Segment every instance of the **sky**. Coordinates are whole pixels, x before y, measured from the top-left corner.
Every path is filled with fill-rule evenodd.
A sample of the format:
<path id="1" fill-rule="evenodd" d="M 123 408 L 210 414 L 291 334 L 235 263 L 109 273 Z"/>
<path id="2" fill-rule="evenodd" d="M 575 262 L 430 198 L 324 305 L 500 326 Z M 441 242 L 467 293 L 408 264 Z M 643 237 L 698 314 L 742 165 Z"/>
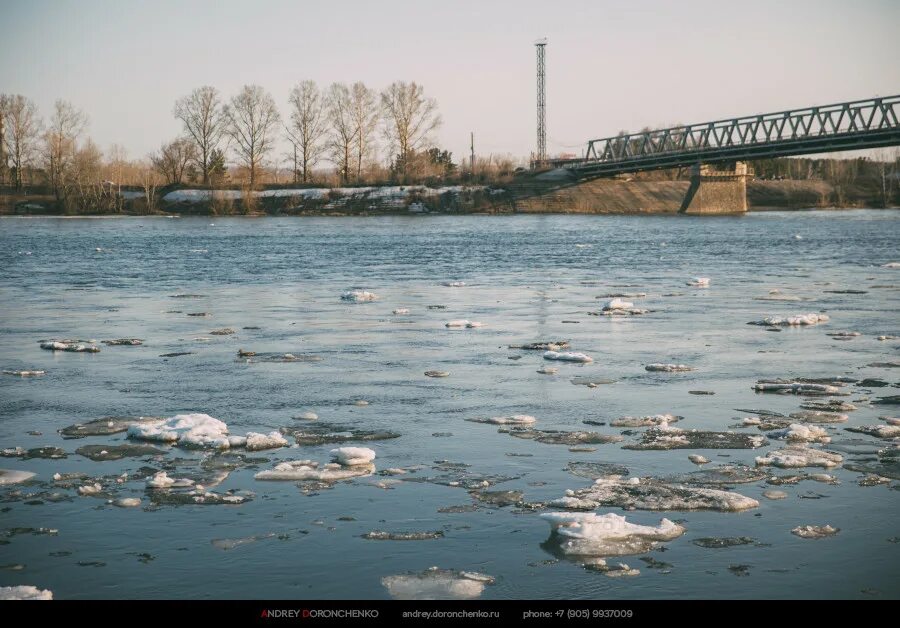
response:
<path id="1" fill-rule="evenodd" d="M 417 81 L 437 100 L 444 121 L 435 139 L 457 159 L 469 153 L 469 134 L 474 131 L 476 153 L 527 157 L 535 148 L 535 40 L 547 36 L 547 120 L 549 153 L 580 152 L 588 140 L 644 127 L 696 122 L 900 93 L 900 0 L 752 0 L 748 2 L 641 0 L 615 2 L 610 0 L 451 0 L 342 0 L 338 2 L 270 0 L 116 0 L 4 0 L 0 28 L 0 93 L 21 93 L 33 99 L 46 117 L 57 98 L 67 99 L 90 115 L 90 135 L 102 148 L 121 143 L 132 158 L 142 157 L 182 132 L 171 111 L 175 100 L 202 85 L 214 85 L 228 98 L 246 84 L 260 84 L 271 93 L 285 115 L 290 87 L 308 78 L 324 87 L 333 82 L 362 82 L 378 90 L 396 80 Z"/>

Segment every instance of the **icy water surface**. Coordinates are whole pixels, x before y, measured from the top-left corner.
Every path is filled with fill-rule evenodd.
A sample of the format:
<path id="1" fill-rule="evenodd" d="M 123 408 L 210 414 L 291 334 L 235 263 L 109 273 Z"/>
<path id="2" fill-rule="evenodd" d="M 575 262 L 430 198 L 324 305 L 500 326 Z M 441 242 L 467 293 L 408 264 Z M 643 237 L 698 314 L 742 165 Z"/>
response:
<path id="1" fill-rule="evenodd" d="M 0 375 L 0 449 L 60 447 L 66 459 L 8 453 L 0 468 L 35 472 L 25 483 L 0 485 L 0 585 L 32 584 L 59 598 L 382 598 L 401 576 L 430 568 L 479 572 L 495 579 L 455 589 L 484 598 L 900 597 L 900 475 L 890 439 L 845 430 L 899 415 L 898 406 L 871 403 L 899 393 L 897 361 L 900 332 L 900 269 L 882 266 L 900 260 L 900 211 L 768 213 L 731 218 L 564 216 L 506 216 L 261 219 L 111 219 L 5 218 L 0 221 L 0 370 L 46 370 L 43 376 Z M 641 573 L 612 579 L 590 558 L 565 553 L 540 513 L 565 511 L 546 503 L 585 489 L 604 472 L 679 482 L 697 470 L 745 464 L 789 445 L 772 437 L 758 449 L 632 449 L 652 427 L 610 427 L 614 419 L 671 413 L 683 417 L 674 427 L 766 437 L 757 427 L 735 427 L 746 417 L 798 413 L 802 404 L 833 399 L 857 405 L 845 423 L 802 423 L 823 428 L 833 442 L 812 445 L 844 456 L 837 468 L 765 469 L 750 482 L 709 484 L 759 502 L 740 513 L 709 510 L 653 511 L 601 505 L 593 512 L 626 515 L 628 522 L 656 527 L 664 516 L 685 528 L 684 534 L 633 555 L 607 558 Z M 230 455 L 154 442 L 162 451 L 107 461 L 114 445 L 143 444 L 120 433 L 67 440 L 57 430 L 105 417 L 167 417 L 202 412 L 227 423 L 231 435 L 282 430 L 291 445 L 296 430 L 395 433 L 396 439 L 311 444 Z M 253 475 L 285 461 L 309 459 L 324 465 L 338 446 L 370 447 L 376 454 L 374 474 L 333 482 L 259 481 Z M 546 435 L 505 433 L 520 428 L 466 420 L 531 414 L 535 430 L 590 431 L 624 441 L 556 444 Z M 836 396 L 755 393 L 757 379 L 849 378 Z M 190 489 L 147 489 L 146 478 L 161 470 L 239 503 L 195 504 Z M 544 360 L 542 351 L 512 349 L 507 346 L 556 339 L 594 358 L 589 364 Z M 805 313 L 827 313 L 829 322 L 774 330 L 747 322 Z M 53 352 L 39 347 L 45 339 L 95 339 L 99 353 Z M 593 316 L 617 293 L 648 313 L 629 316 Z M 830 473 L 837 481 L 766 482 L 765 477 Z M 790 531 L 806 525 L 839 528 L 837 535 L 808 539 Z M 375 302 L 348 303 L 340 294 L 364 289 L 380 296 Z M 655 363 L 690 366 L 685 372 L 647 371 Z M 428 533 L 400 541 L 366 533 Z M 456 318 L 484 324 L 477 328 L 446 328 Z M 101 344 L 119 338 L 142 338 L 141 346 Z M 140 498 L 140 507 L 116 507 L 109 500 Z M 707 288 L 686 285 L 694 276 L 711 278 Z M 712 461 L 701 467 L 687 459 L 694 453 Z M 99 496 L 77 492 L 98 483 Z"/>

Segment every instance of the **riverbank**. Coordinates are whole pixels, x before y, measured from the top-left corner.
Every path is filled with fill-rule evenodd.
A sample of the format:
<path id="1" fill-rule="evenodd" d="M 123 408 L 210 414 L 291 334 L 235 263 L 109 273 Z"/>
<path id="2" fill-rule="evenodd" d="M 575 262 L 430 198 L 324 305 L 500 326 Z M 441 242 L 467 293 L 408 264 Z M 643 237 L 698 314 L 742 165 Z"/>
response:
<path id="1" fill-rule="evenodd" d="M 169 188 L 158 192 L 155 207 L 149 209 L 144 191 L 128 189 L 120 192 L 123 215 L 171 214 L 178 215 L 334 216 L 385 214 L 548 213 L 559 214 L 673 214 L 679 212 L 690 185 L 689 181 L 634 180 L 614 178 L 572 183 L 534 178 L 521 178 L 507 185 L 460 185 L 433 187 L 419 185 L 328 188 L 278 188 L 258 190 L 251 194 L 241 190 L 217 190 L 186 188 Z M 822 180 L 753 180 L 747 183 L 747 203 L 750 211 L 873 207 L 876 203 L 867 189 L 845 190 L 839 203 L 833 186 Z M 51 194 L 0 194 L 0 215 L 67 215 L 65 211 Z"/>

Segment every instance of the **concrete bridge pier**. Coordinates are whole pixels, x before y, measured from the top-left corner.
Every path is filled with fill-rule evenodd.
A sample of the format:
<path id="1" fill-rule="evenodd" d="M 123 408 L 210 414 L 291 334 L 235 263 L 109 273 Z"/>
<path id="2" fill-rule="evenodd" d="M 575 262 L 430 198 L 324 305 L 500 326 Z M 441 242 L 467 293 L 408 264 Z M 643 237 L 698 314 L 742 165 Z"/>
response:
<path id="1" fill-rule="evenodd" d="M 679 212 L 687 214 L 730 214 L 746 212 L 748 208 L 746 191 L 747 187 L 747 178 L 752 174 L 746 162 L 736 162 L 734 170 L 721 171 L 704 164 L 697 164 L 692 167 L 690 185 Z"/>

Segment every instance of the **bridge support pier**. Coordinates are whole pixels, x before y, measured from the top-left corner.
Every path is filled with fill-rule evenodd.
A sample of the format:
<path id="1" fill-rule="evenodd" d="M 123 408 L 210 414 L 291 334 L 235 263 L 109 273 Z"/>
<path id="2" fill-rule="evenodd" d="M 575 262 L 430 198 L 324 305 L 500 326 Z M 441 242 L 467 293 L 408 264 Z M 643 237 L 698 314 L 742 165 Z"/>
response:
<path id="1" fill-rule="evenodd" d="M 730 214 L 746 212 L 748 208 L 746 195 L 747 179 L 750 175 L 750 170 L 746 162 L 737 162 L 733 171 L 724 171 L 714 170 L 706 164 L 697 164 L 692 167 L 690 186 L 681 207 L 680 212 L 687 214 Z"/>

